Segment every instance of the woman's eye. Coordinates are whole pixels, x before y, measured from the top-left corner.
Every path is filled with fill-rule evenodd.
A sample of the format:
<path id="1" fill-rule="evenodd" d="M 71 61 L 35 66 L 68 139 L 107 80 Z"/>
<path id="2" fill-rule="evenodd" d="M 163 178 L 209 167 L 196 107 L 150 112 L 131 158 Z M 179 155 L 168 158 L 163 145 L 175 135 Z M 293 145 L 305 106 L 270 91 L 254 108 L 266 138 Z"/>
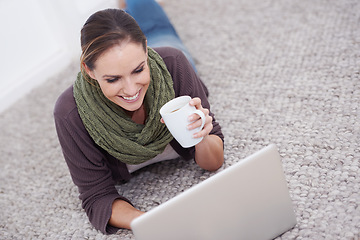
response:
<path id="1" fill-rule="evenodd" d="M 113 83 L 119 79 L 117 78 L 110 78 L 112 79 L 107 79 L 105 80 L 109 83 Z"/>
<path id="2" fill-rule="evenodd" d="M 143 71 L 144 69 L 144 67 L 142 67 L 140 68 L 136 70 L 135 69 L 135 73 L 139 73 Z"/>

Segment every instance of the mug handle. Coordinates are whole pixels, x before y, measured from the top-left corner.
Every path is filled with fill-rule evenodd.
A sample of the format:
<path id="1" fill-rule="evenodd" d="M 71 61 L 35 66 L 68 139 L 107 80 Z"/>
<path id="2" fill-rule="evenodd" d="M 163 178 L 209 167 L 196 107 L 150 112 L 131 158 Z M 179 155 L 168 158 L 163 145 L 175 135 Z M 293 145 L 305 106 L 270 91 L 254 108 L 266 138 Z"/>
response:
<path id="1" fill-rule="evenodd" d="M 198 128 L 200 132 L 203 128 L 205 123 L 205 114 L 201 111 L 197 109 L 198 110 L 193 111 L 195 112 L 192 112 L 200 116 L 202 121 L 202 123 L 200 127 L 198 127 Z"/>

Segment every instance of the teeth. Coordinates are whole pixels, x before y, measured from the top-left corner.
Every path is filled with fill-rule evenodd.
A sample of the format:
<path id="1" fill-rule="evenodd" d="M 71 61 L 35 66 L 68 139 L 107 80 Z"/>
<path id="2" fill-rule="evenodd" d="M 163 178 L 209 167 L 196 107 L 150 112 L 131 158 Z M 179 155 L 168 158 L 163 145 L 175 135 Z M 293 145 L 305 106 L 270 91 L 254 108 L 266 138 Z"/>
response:
<path id="1" fill-rule="evenodd" d="M 139 93 L 139 91 L 137 94 L 131 97 L 122 97 L 126 100 L 130 100 L 128 101 L 136 99 L 138 97 Z"/>

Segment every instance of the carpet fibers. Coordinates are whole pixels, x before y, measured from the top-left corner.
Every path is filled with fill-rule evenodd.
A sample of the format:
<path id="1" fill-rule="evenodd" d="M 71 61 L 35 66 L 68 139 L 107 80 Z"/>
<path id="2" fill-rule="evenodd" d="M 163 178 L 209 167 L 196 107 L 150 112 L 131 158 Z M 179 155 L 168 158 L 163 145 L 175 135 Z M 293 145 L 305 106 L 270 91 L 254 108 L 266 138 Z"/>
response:
<path id="1" fill-rule="evenodd" d="M 360 0 L 298 0 L 294 1 L 286 0 L 187 0 L 177 1 L 165 1 L 165 9 L 184 42 L 196 60 L 199 73 L 209 88 L 212 110 L 222 126 L 225 137 L 225 163 L 223 168 L 227 168 L 270 143 L 275 143 L 280 152 L 298 223 L 294 228 L 277 239 L 360 239 L 360 217 L 360 169 L 360 121 Z M 78 198 L 78 192 L 71 179 L 57 140 L 52 114 L 54 104 L 60 93 L 74 81 L 78 70 L 78 62 L 74 62 L 62 73 L 51 78 L 0 115 L 0 239 L 134 239 L 130 230 L 121 230 L 115 235 L 104 235 L 93 228 L 89 222 Z M 193 162 L 177 159 L 153 165 L 136 172 L 130 182 L 118 186 L 118 190 L 133 201 L 135 206 L 146 211 L 213 175 L 198 168 Z"/>

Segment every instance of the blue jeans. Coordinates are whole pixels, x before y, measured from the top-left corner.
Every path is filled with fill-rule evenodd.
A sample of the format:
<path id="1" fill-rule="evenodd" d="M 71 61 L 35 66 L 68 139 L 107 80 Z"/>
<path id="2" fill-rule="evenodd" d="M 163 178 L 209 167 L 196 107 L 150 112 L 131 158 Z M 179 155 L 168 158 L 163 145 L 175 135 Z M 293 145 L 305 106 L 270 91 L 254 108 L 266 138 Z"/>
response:
<path id="1" fill-rule="evenodd" d="M 163 47 L 167 46 L 176 48 L 182 51 L 189 61 L 197 73 L 194 60 L 182 42 L 176 31 L 161 6 L 154 0 L 126 0 L 127 8 L 124 10 L 128 13 L 136 20 L 147 39 L 148 46 L 153 47 Z"/>

